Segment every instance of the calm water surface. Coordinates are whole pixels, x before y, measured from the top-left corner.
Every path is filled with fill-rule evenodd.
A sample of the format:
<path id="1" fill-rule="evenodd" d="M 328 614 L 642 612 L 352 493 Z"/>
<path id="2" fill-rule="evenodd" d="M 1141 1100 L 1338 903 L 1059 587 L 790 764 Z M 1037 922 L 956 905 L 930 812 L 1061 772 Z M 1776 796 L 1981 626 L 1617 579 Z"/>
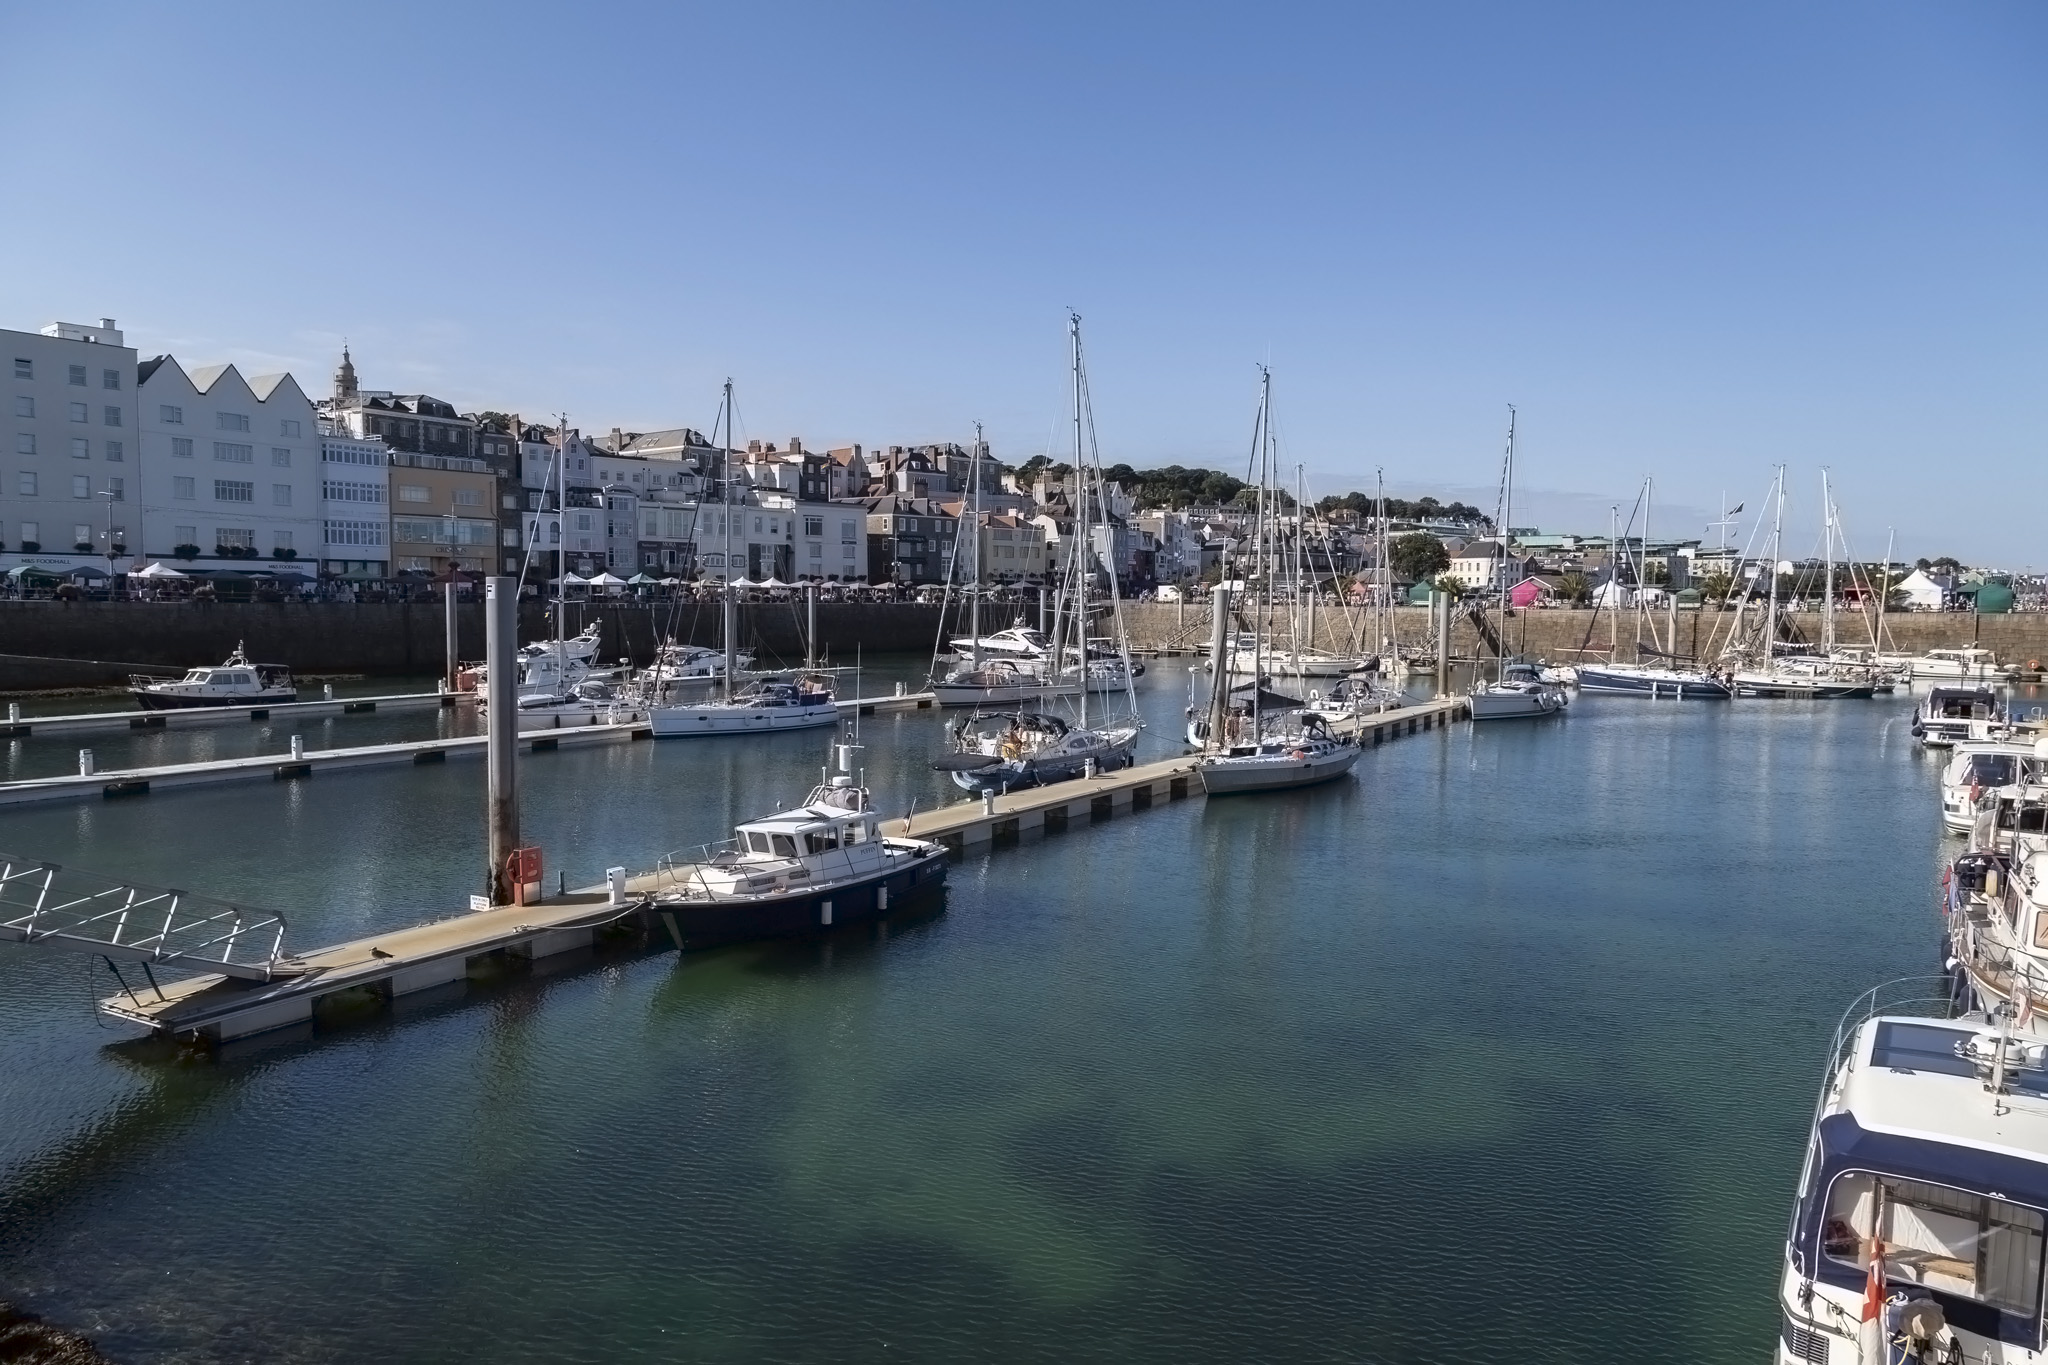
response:
<path id="1" fill-rule="evenodd" d="M 1184 803 L 955 863 L 943 912 L 825 943 L 584 961 L 298 1042 L 254 1043 L 197 1061 L 97 1024 L 89 1006 L 113 981 L 96 961 L 0 949 L 0 1288 L 129 1361 L 1099 1360 L 1757 1361 L 1770 1351 L 1780 1234 L 1829 1030 L 1856 990 L 1935 966 L 1933 763 L 1909 742 L 1906 698 L 1856 704 L 1661 705 L 1593 697 L 1556 723 L 1435 732 L 1367 753 L 1352 780 L 1295 795 Z M 0 847 L 281 908 L 301 946 L 417 920 L 461 903 L 482 863 L 481 765 L 455 764 L 0 814 Z M 724 833 L 815 781 L 827 740 L 819 734 L 611 747 L 538 756 L 522 767 L 525 830 L 576 883 Z M 930 804 L 946 790 L 924 767 L 942 722 L 925 713 L 869 721 L 862 758 L 884 809 Z M 1162 660 L 1147 680 L 1148 753 L 1171 753 L 1187 685 L 1183 661 Z"/>

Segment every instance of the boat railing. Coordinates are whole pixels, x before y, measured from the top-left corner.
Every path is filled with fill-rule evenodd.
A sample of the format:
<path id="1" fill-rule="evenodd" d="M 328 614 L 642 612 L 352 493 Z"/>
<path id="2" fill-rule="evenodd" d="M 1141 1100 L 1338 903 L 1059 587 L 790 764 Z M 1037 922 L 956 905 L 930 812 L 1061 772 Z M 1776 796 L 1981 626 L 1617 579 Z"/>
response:
<path id="1" fill-rule="evenodd" d="M 709 868 L 731 869 L 742 866 L 740 855 L 745 851 L 737 838 L 665 854 L 656 864 L 656 876 L 663 889 L 680 898 L 711 899 L 715 895 L 703 874 Z M 845 845 L 838 849 L 804 855 L 785 864 L 779 862 L 772 878 L 776 891 L 800 884 L 832 883 L 844 876 L 853 876 L 862 871 Z"/>

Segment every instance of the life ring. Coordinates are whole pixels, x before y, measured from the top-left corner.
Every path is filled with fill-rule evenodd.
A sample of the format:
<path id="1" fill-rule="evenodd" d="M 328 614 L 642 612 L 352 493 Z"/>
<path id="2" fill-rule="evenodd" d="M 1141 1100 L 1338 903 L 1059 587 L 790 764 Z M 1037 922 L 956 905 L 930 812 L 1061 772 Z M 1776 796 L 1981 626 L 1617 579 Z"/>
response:
<path id="1" fill-rule="evenodd" d="M 2037 673 L 2041 671 L 2041 665 L 2039 659 L 2030 659 L 2028 662 L 2028 671 Z"/>
<path id="2" fill-rule="evenodd" d="M 1295 749 L 1290 751 L 1289 757 L 1297 761 L 1306 760 L 1309 756 L 1308 752 L 1303 749 Z"/>

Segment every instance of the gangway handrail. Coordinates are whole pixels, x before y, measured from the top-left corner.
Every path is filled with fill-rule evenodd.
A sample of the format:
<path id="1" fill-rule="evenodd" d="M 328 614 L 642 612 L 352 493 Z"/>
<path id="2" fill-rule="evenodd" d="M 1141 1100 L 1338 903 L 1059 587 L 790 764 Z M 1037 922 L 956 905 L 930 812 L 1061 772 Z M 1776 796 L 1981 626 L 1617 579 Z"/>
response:
<path id="1" fill-rule="evenodd" d="M 0 940 L 64 948 L 155 965 L 186 966 L 264 982 L 297 971 L 296 962 L 282 952 L 286 923 L 281 915 L 178 890 L 107 877 L 39 859 L 0 852 Z"/>

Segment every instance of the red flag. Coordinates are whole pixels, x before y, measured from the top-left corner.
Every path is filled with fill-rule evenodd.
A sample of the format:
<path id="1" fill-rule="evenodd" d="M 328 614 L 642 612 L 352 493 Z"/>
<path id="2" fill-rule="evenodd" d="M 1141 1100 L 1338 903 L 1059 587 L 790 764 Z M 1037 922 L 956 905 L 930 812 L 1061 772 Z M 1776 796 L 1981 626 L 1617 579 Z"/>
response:
<path id="1" fill-rule="evenodd" d="M 1860 1320 L 1867 1322 L 1876 1319 L 1881 1314 L 1886 1295 L 1883 1242 L 1874 1238 Z"/>

